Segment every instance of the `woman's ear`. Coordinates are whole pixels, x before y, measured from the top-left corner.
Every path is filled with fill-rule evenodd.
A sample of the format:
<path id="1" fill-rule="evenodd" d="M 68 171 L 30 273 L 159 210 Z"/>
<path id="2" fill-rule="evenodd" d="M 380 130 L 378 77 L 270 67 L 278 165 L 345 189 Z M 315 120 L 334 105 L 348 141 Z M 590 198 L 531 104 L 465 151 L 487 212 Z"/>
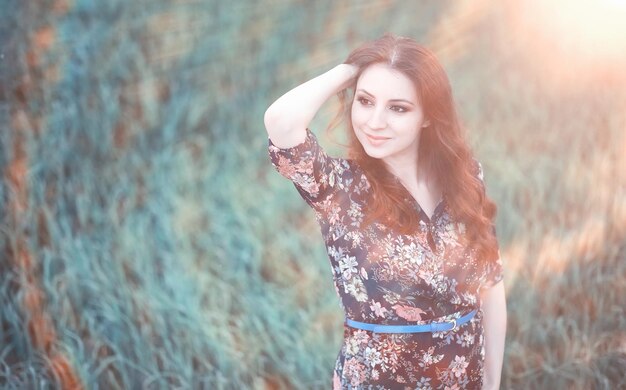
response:
<path id="1" fill-rule="evenodd" d="M 425 120 L 422 125 L 422 129 L 423 128 L 430 126 L 430 122 L 429 120 Z"/>

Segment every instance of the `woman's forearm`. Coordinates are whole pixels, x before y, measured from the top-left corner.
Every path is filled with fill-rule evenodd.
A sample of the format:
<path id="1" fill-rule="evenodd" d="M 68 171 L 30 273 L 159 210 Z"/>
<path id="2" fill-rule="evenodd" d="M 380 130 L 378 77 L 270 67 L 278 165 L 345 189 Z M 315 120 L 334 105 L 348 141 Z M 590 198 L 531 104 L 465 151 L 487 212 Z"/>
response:
<path id="1" fill-rule="evenodd" d="M 287 92 L 270 105 L 265 114 L 264 120 L 268 133 L 280 134 L 296 128 L 306 128 L 324 102 L 333 95 L 348 87 L 356 71 L 356 67 L 346 64 L 340 64 L 320 75 L 301 84 Z"/>
<path id="2" fill-rule="evenodd" d="M 502 281 L 487 290 L 481 295 L 483 310 L 483 319 L 485 350 L 484 375 L 484 381 L 483 390 L 499 389 L 503 362 L 507 321 L 506 302 L 504 284 Z"/>

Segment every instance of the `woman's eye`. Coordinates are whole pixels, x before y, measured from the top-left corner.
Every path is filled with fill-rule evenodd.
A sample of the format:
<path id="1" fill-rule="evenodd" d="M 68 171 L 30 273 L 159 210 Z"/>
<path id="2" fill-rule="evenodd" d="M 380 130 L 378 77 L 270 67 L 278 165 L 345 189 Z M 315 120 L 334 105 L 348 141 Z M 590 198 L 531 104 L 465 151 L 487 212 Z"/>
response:
<path id="1" fill-rule="evenodd" d="M 363 105 L 371 105 L 371 102 L 367 99 L 363 97 L 361 97 L 356 100 Z"/>
<path id="2" fill-rule="evenodd" d="M 405 107 L 399 106 L 390 106 L 391 110 L 401 113 L 408 111 Z"/>

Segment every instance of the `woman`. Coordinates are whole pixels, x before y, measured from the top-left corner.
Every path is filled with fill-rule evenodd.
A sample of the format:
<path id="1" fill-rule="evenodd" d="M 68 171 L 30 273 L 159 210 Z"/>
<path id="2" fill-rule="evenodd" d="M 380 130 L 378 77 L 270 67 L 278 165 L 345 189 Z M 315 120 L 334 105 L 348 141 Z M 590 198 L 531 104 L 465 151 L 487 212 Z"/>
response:
<path id="1" fill-rule="evenodd" d="M 500 380 L 507 318 L 502 265 L 493 223 L 496 207 L 486 195 L 481 166 L 474 158 L 461 133 L 448 79 L 441 65 L 430 51 L 408 38 L 387 34 L 354 50 L 343 63 L 285 93 L 266 110 L 265 118 L 271 162 L 280 174 L 291 180 L 304 200 L 314 209 L 332 265 L 334 284 L 346 317 L 343 343 L 335 364 L 333 389 L 498 389 Z M 327 156 L 308 126 L 322 104 L 335 93 L 340 95 L 348 122 L 349 158 Z"/>

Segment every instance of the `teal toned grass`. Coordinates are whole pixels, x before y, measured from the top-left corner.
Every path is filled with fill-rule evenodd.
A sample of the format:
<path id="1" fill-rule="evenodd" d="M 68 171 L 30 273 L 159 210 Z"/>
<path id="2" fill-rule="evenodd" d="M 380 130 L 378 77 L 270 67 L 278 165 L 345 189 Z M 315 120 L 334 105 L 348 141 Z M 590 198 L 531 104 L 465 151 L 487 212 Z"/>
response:
<path id="1" fill-rule="evenodd" d="M 343 333 L 342 315 L 321 236 L 313 214 L 289 182 L 272 169 L 267 153 L 267 138 L 262 119 L 265 108 L 285 90 L 344 59 L 349 48 L 388 29 L 424 40 L 439 21 L 453 11 L 453 2 L 436 3 L 376 2 L 370 7 L 288 2 L 274 7 L 222 2 L 107 2 L 97 6 L 77 0 L 61 18 L 13 0 L 15 18 L 1 17 L 12 28 L 6 54 L 21 59 L 29 48 L 28 33 L 50 23 L 56 38 L 42 67 L 54 67 L 28 105 L 32 124 L 41 119 L 41 131 L 27 139 L 27 208 L 17 224 L 10 221 L 7 206 L 15 193 L 4 182 L 0 186 L 0 251 L 7 254 L 19 238 L 26 238 L 57 336 L 57 347 L 70 361 L 86 388 L 328 389 Z M 530 70 L 519 54 L 507 46 L 507 35 L 492 33 L 503 21 L 487 19 L 471 29 L 468 51 L 442 56 L 475 154 L 484 164 L 488 193 L 498 205 L 496 225 L 505 266 L 509 323 L 501 388 L 610 389 L 626 385 L 626 317 L 623 303 L 626 287 L 626 160 L 624 80 L 582 84 L 563 94 Z M 53 388 L 56 380 L 47 373 L 45 355 L 35 349 L 25 326 L 19 274 L 12 261 L 2 258 L 0 272 L 0 385 L 9 388 Z M 331 103 L 311 126 L 331 154 L 344 153 L 323 131 L 332 112 Z M 14 159 L 14 132 L 0 130 L 0 167 L 4 173 Z M 4 72 L 2 81 L 13 87 L 27 70 L 22 60 Z M 18 106 L 13 92 L 8 103 Z"/>

